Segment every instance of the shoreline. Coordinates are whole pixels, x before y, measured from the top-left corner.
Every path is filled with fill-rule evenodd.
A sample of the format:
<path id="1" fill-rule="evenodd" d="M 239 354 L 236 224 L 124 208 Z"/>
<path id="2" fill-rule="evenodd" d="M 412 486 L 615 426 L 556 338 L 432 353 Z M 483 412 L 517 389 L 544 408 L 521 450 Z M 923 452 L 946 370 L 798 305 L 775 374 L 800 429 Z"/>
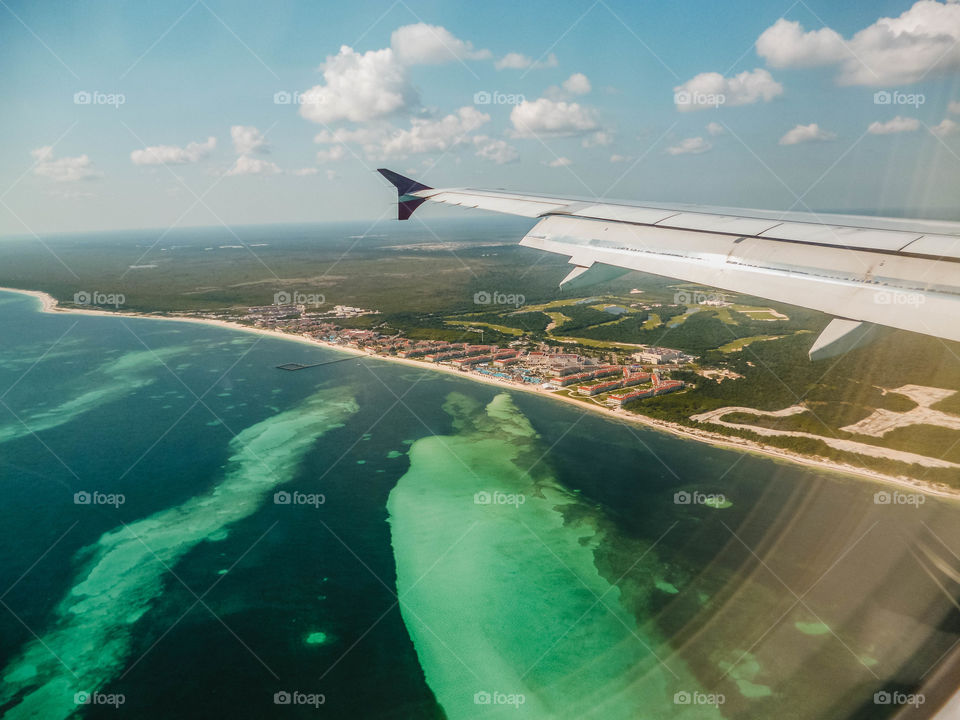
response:
<path id="1" fill-rule="evenodd" d="M 828 471 L 945 499 L 960 500 L 960 490 L 901 476 L 894 476 L 827 459 L 803 455 L 742 438 L 731 437 L 705 430 L 700 430 L 634 413 L 604 407 L 540 389 L 449 367 L 411 359 L 380 355 L 295 334 L 255 327 L 229 321 L 174 315 L 156 315 L 128 312 L 116 312 L 93 309 L 62 309 L 55 298 L 42 291 L 0 287 L 0 291 L 30 296 L 40 302 L 42 312 L 85 315 L 100 317 L 122 317 L 202 324 L 320 347 L 364 358 L 396 363 L 431 371 L 447 373 L 463 379 L 483 383 L 503 389 L 528 393 L 557 400 L 615 421 L 637 425 L 717 447 L 758 454 L 772 459 L 804 465 L 823 471 Z"/>

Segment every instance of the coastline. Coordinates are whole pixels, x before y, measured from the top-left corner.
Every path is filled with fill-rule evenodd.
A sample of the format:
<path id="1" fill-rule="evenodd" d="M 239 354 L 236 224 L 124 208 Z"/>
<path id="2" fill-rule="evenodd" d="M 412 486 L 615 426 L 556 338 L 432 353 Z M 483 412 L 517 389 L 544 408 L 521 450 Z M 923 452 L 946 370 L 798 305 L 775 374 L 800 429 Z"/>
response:
<path id="1" fill-rule="evenodd" d="M 54 297 L 42 291 L 0 287 L 0 291 L 30 296 L 40 302 L 42 312 L 86 315 L 101 317 L 122 317 L 202 324 L 321 347 L 359 357 L 402 364 L 420 369 L 447 373 L 463 379 L 487 384 L 507 390 L 529 393 L 567 403 L 571 406 L 596 413 L 610 420 L 637 425 L 719 447 L 757 454 L 777 460 L 798 464 L 897 487 L 904 490 L 947 499 L 960 500 L 960 490 L 901 476 L 891 476 L 880 472 L 822 458 L 807 456 L 742 438 L 731 437 L 705 430 L 700 430 L 626 411 L 603 407 L 540 389 L 535 386 L 526 386 L 496 378 L 461 371 L 454 368 L 410 359 L 374 354 L 355 348 L 329 343 L 305 336 L 220 320 L 174 315 L 157 315 L 128 312 L 116 312 L 92 309 L 62 308 Z"/>

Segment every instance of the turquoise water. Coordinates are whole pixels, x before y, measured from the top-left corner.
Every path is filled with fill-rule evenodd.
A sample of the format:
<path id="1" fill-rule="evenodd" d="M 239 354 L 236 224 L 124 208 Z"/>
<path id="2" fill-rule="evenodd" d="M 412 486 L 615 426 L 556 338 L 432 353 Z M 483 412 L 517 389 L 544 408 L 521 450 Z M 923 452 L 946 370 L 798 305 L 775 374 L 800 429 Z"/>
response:
<path id="1" fill-rule="evenodd" d="M 950 573 L 960 549 L 955 506 L 931 498 L 922 507 L 875 505 L 871 483 L 709 447 L 590 415 L 559 403 L 406 366 L 365 359 L 291 373 L 274 366 L 340 357 L 327 349 L 188 323 L 40 314 L 31 298 L 0 293 L 0 713 L 5 717 L 246 717 L 291 716 L 433 718 L 791 718 L 883 717 L 896 709 L 872 704 L 877 689 L 914 689 L 959 635 Z M 722 504 L 675 503 L 682 493 L 724 495 Z M 324 704 L 276 705 L 276 692 Z M 76 704 L 77 693 L 99 693 L 90 704 Z"/>

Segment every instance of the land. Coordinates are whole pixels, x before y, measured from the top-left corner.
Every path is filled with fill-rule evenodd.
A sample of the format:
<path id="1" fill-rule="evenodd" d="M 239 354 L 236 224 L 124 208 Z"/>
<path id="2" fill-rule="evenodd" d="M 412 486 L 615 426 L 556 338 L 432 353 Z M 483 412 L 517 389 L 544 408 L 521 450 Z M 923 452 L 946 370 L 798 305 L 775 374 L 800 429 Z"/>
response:
<path id="1" fill-rule="evenodd" d="M 48 309 L 112 314 L 208 322 L 453 373 L 473 380 L 544 395 L 623 421 L 640 423 L 698 439 L 950 494 L 960 486 L 960 346 L 922 335 L 878 329 L 874 343 L 841 358 L 811 363 L 806 352 L 830 319 L 820 313 L 637 273 L 576 294 L 560 292 L 556 283 L 567 271 L 565 260 L 515 245 L 528 226 L 511 219 L 478 227 L 478 223 L 391 226 L 389 235 L 354 226 L 237 229 L 238 237 L 206 230 L 147 234 L 0 241 L 0 284 L 49 294 Z M 562 385 L 562 378 L 610 367 L 617 372 Z"/>

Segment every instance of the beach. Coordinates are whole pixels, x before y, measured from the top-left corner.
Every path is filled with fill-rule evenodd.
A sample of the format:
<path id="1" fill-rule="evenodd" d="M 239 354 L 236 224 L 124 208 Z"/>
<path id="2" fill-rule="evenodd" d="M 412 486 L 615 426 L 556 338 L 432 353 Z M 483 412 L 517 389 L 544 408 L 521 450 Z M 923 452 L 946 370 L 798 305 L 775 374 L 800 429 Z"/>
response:
<path id="1" fill-rule="evenodd" d="M 27 295 L 39 301 L 43 312 L 88 315 L 102 317 L 122 317 L 192 323 L 213 326 L 322 347 L 359 357 L 401 364 L 421 369 L 451 374 L 461 378 L 494 386 L 507 390 L 525 392 L 567 403 L 583 410 L 593 412 L 615 421 L 650 428 L 713 446 L 760 454 L 782 461 L 799 464 L 896 487 L 905 491 L 960 501 L 960 490 L 942 484 L 927 482 L 903 476 L 894 476 L 865 468 L 824 458 L 807 456 L 747 439 L 732 437 L 656 419 L 623 410 L 604 407 L 531 386 L 460 370 L 452 367 L 410 359 L 374 354 L 355 348 L 325 342 L 307 336 L 266 329 L 228 321 L 171 314 L 162 315 L 80 308 L 62 308 L 54 297 L 42 291 L 0 287 L 0 291 Z"/>

